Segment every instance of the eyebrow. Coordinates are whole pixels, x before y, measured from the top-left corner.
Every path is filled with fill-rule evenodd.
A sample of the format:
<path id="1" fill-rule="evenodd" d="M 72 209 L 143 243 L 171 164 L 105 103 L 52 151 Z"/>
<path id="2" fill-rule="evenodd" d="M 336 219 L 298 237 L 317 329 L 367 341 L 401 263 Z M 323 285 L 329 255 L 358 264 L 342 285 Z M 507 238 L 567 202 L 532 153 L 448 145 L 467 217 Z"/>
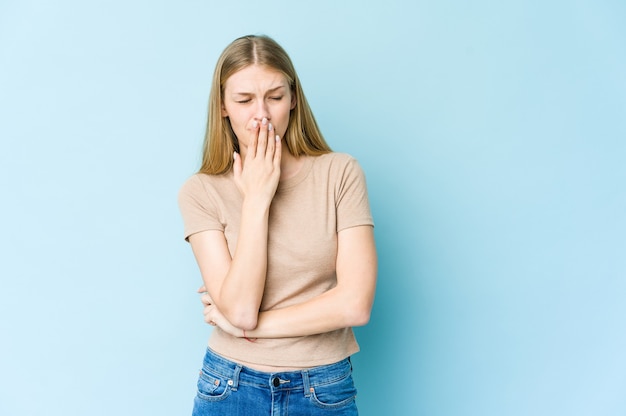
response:
<path id="1" fill-rule="evenodd" d="M 279 85 L 279 86 L 272 88 L 267 91 L 267 93 L 273 93 L 282 88 L 286 88 L 286 86 L 284 85 Z M 235 92 L 232 94 L 237 95 L 253 95 L 253 93 L 247 92 Z"/>

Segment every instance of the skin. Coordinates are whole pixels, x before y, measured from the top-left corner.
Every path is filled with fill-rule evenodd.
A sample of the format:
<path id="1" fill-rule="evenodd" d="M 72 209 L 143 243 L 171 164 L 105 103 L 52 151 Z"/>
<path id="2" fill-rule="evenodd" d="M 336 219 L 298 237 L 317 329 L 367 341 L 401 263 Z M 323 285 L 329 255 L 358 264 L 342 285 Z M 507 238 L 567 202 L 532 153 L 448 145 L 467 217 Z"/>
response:
<path id="1" fill-rule="evenodd" d="M 357 226 L 338 232 L 337 285 L 323 294 L 303 303 L 284 308 L 259 312 L 265 284 L 267 264 L 267 243 L 269 210 L 279 182 L 296 174 L 302 166 L 302 158 L 296 158 L 283 148 L 280 139 L 287 129 L 290 111 L 297 103 L 284 76 L 279 72 L 263 66 L 253 65 L 234 73 L 225 83 L 222 116 L 229 118 L 240 144 L 241 155 L 235 153 L 233 171 L 236 184 L 243 197 L 240 233 L 234 255 L 230 256 L 223 231 L 209 230 L 192 235 L 189 239 L 203 278 L 204 286 L 199 289 L 204 307 L 205 321 L 237 337 L 258 338 L 279 338 L 311 335 L 348 327 L 365 325 L 369 320 L 375 292 L 377 262 L 372 226 Z M 262 371 L 270 371 L 275 367 L 255 366 Z"/>

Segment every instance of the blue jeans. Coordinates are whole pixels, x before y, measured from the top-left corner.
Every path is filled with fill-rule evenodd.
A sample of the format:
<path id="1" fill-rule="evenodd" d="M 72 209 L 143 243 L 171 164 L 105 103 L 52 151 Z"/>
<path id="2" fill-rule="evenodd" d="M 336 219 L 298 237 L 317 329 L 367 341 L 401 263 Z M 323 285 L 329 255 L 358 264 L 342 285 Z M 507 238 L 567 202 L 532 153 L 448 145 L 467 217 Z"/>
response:
<path id="1" fill-rule="evenodd" d="M 307 370 L 273 373 L 260 372 L 243 366 L 222 357 L 208 348 L 198 382 L 198 391 L 194 401 L 193 416 L 209 415 L 214 416 L 299 416 L 332 415 L 353 416 L 358 415 L 355 401 L 356 393 L 352 377 L 352 368 L 349 358 L 333 364 L 316 367 Z"/>

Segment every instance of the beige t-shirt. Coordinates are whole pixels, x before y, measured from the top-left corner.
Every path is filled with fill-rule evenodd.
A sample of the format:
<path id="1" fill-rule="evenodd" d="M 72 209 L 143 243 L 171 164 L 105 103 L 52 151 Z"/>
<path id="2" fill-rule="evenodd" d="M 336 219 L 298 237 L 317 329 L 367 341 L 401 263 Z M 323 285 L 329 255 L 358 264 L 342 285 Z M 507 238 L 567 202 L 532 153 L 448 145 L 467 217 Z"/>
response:
<path id="1" fill-rule="evenodd" d="M 369 205 L 364 175 L 357 161 L 347 154 L 330 153 L 319 156 L 305 158 L 303 166 L 295 176 L 280 182 L 270 208 L 269 220 L 268 261 L 265 290 L 260 311 L 282 308 L 303 302 L 328 290 L 336 285 L 337 232 L 347 228 L 364 225 L 374 226 Z M 274 339 L 260 339 L 252 343 L 216 328 L 210 335 L 209 347 L 230 360 L 272 366 L 307 367 L 334 363 L 355 353 L 359 348 L 351 328 L 347 328 L 310 336 Z M 242 198 L 235 184 L 232 171 L 222 175 L 197 174 L 189 178 L 179 192 L 179 204 L 184 223 L 184 237 L 206 230 L 219 230 L 224 232 L 231 255 L 235 252 L 241 216 Z"/>

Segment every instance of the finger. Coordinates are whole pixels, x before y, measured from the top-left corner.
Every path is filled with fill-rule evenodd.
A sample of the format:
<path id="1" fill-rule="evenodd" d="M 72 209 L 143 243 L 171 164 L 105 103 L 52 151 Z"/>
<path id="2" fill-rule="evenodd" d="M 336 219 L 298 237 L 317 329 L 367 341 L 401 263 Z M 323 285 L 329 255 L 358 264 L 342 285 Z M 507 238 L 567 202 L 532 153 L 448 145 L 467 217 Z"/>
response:
<path id="1" fill-rule="evenodd" d="M 261 124 L 258 136 L 258 140 L 256 148 L 256 153 L 259 155 L 265 155 L 266 149 L 267 149 L 268 129 L 269 121 L 264 117 L 261 122 Z"/>
<path id="2" fill-rule="evenodd" d="M 275 134 L 274 127 L 270 122 L 268 126 L 267 147 L 266 152 L 265 154 L 268 159 L 270 159 L 274 157 L 275 151 L 275 147 L 276 141 L 274 140 Z"/>
<path id="3" fill-rule="evenodd" d="M 235 151 L 233 154 L 233 171 L 235 180 L 238 181 L 241 176 L 242 168 L 241 158 L 239 154 Z"/>
<path id="4" fill-rule="evenodd" d="M 274 168 L 279 171 L 280 169 L 281 160 L 282 156 L 282 143 L 281 139 L 277 134 L 274 141 L 275 147 L 273 158 L 273 160 Z"/>
<path id="5" fill-rule="evenodd" d="M 246 158 L 254 158 L 256 154 L 257 145 L 259 132 L 259 125 L 258 121 L 254 120 L 252 123 L 251 137 L 247 151 Z"/>
<path id="6" fill-rule="evenodd" d="M 214 303 L 208 294 L 205 294 L 201 296 L 201 302 L 206 305 L 211 305 Z"/>

